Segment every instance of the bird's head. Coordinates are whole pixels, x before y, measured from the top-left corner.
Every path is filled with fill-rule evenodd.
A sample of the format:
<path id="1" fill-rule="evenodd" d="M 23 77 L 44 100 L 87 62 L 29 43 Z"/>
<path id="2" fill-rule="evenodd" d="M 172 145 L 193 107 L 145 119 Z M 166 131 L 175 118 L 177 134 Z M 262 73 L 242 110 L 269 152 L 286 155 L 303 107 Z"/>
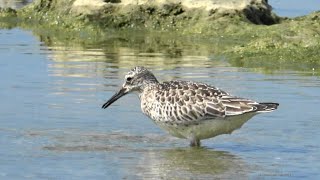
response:
<path id="1" fill-rule="evenodd" d="M 140 66 L 138 66 L 132 69 L 125 75 L 124 82 L 120 90 L 109 99 L 102 107 L 102 108 L 106 108 L 112 104 L 114 102 L 123 96 L 131 92 L 142 92 L 143 88 L 147 85 L 151 83 L 158 83 L 157 79 L 155 77 L 152 72 L 145 68 Z"/>

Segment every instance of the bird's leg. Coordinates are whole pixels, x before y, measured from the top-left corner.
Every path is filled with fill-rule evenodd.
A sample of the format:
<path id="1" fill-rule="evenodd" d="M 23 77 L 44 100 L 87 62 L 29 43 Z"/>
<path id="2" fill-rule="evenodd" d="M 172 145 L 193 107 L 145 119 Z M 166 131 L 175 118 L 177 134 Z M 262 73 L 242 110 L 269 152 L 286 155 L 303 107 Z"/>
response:
<path id="1" fill-rule="evenodd" d="M 197 139 L 197 138 L 193 136 L 190 140 L 190 146 L 193 147 L 200 147 L 200 139 Z"/>

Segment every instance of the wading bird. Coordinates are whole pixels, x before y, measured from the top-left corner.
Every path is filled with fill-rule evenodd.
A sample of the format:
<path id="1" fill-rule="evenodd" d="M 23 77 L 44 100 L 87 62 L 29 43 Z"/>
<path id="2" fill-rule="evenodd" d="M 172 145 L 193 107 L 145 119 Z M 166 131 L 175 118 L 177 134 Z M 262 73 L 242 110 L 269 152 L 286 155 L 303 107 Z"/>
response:
<path id="1" fill-rule="evenodd" d="M 229 134 L 243 125 L 247 121 L 255 115 L 264 112 L 270 112 L 278 108 L 279 103 L 260 103 L 244 98 L 234 96 L 218 88 L 202 83 L 187 81 L 179 81 L 159 82 L 151 71 L 143 67 L 138 66 L 129 71 L 125 76 L 125 81 L 121 89 L 108 100 L 101 108 L 106 108 L 118 99 L 129 93 L 137 93 L 140 99 L 142 112 L 154 121 L 155 123 L 175 137 L 189 139 L 191 146 L 200 146 L 200 140 L 210 138 L 222 134 Z"/>

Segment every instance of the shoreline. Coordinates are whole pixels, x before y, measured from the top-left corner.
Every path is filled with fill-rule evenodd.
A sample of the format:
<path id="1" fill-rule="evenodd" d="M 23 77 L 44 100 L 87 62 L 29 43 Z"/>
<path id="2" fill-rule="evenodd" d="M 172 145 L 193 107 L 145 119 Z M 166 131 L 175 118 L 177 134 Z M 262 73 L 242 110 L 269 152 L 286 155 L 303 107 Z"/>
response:
<path id="1" fill-rule="evenodd" d="M 248 9 L 247 5 L 242 7 L 242 11 L 238 10 L 215 10 L 211 7 L 204 10 L 200 8 L 186 8 L 184 4 L 165 1 L 158 1 L 165 3 L 155 5 L 147 1 L 139 0 L 140 4 L 131 4 L 126 1 L 129 4 L 124 5 L 114 0 L 113 3 L 107 3 L 97 0 L 91 1 L 101 5 L 93 6 L 84 4 L 80 5 L 85 0 L 71 0 L 63 1 L 55 0 L 51 1 L 45 0 L 36 0 L 36 1 L 19 10 L 5 9 L 0 9 L 0 28 L 7 28 L 19 27 L 25 29 L 31 30 L 36 34 L 40 36 L 50 35 L 57 41 L 64 42 L 66 37 L 69 43 L 82 44 L 89 44 L 107 37 L 112 33 L 120 34 L 125 33 L 144 32 L 145 35 L 154 36 L 151 34 L 170 34 L 174 37 L 179 36 L 207 39 L 205 44 L 210 44 L 215 39 L 220 39 L 221 42 L 226 41 L 231 42 L 225 45 L 222 42 L 220 47 L 214 51 L 218 54 L 222 54 L 228 58 L 230 62 L 240 63 L 247 67 L 262 64 L 269 66 L 279 66 L 284 63 L 289 64 L 303 62 L 307 64 L 305 70 L 312 69 L 319 71 L 320 63 L 320 58 L 318 54 L 318 49 L 320 49 L 320 11 L 315 12 L 308 15 L 294 18 L 288 18 L 280 17 L 271 12 L 272 8 L 263 0 L 254 2 L 263 2 L 259 5 L 264 8 L 255 8 L 262 12 L 266 12 L 266 14 L 258 14 L 258 20 L 254 18 L 250 20 L 249 16 L 245 13 Z M 260 17 L 267 17 L 268 21 L 262 21 Z M 259 7 L 256 3 L 251 5 L 255 7 Z M 268 25 L 261 22 L 268 22 Z M 254 14 L 258 13 L 253 10 Z M 128 36 L 128 38 L 135 38 Z"/>

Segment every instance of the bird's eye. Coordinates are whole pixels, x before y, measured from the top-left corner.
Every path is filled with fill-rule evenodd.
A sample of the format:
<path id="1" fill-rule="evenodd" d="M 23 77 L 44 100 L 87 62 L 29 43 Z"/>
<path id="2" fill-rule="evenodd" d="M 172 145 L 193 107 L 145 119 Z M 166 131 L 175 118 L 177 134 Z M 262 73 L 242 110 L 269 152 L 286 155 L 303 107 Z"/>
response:
<path id="1" fill-rule="evenodd" d="M 132 80 L 132 77 L 128 77 L 126 80 L 127 82 L 128 80 L 128 82 Z"/>

